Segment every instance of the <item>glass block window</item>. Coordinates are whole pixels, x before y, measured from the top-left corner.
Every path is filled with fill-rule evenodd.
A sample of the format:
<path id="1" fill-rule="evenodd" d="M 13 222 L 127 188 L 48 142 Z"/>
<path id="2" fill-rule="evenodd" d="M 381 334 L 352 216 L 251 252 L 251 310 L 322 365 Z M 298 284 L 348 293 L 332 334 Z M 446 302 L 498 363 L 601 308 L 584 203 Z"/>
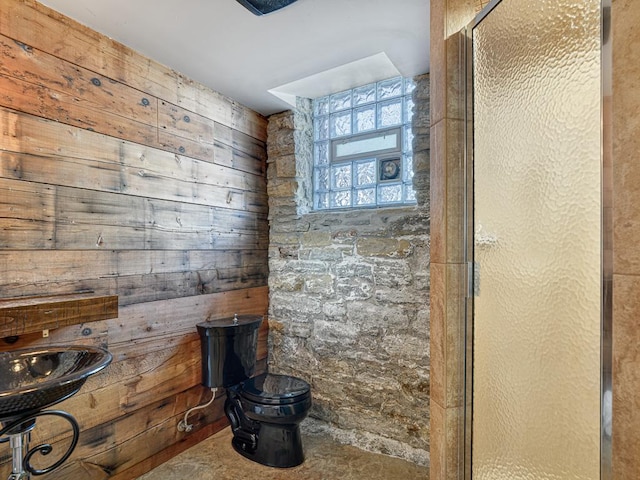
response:
<path id="1" fill-rule="evenodd" d="M 411 204 L 416 202 L 412 184 L 413 169 L 411 120 L 414 106 L 411 96 L 415 86 L 412 80 L 396 77 L 316 99 L 313 103 L 314 123 L 314 208 L 319 210 L 326 209 L 386 206 L 400 204 Z"/>

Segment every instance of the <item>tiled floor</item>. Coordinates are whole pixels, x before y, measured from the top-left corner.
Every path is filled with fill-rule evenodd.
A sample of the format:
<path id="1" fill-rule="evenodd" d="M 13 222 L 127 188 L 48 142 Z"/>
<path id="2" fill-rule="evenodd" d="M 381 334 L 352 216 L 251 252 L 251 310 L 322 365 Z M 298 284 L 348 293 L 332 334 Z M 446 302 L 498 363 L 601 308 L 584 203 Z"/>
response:
<path id="1" fill-rule="evenodd" d="M 364 480 L 428 480 L 428 469 L 397 458 L 365 452 L 357 448 L 336 443 L 326 434 L 302 432 L 306 459 L 302 465 L 288 469 L 279 469 L 262 466 L 243 457 L 234 451 L 231 445 L 231 430 L 227 428 L 138 478 L 138 480 L 174 480 L 179 479 L 202 480 Z"/>

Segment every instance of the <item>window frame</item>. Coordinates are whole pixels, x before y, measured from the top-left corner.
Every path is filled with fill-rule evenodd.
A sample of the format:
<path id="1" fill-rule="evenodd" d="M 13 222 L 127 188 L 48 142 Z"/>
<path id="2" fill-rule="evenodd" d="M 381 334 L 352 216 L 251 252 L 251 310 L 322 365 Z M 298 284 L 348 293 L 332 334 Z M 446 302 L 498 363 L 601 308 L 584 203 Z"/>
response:
<path id="1" fill-rule="evenodd" d="M 397 153 L 402 156 L 402 125 L 391 127 L 381 130 L 375 130 L 343 137 L 340 137 L 330 140 L 330 146 L 329 164 L 345 161 L 382 155 L 388 153 Z M 363 140 L 366 140 L 378 137 L 384 137 L 391 133 L 397 133 L 396 140 L 396 145 L 392 148 L 388 148 L 338 156 L 337 151 L 338 146 Z"/>
<path id="2" fill-rule="evenodd" d="M 313 170 L 312 177 L 313 211 L 322 211 L 393 207 L 417 204 L 413 186 L 412 115 L 415 105 L 411 94 L 415 88 L 413 79 L 394 77 L 322 97 L 313 101 Z M 384 136 L 389 134 L 395 134 L 395 147 L 338 155 L 339 146 Z M 374 162 L 373 184 L 358 184 L 356 176 L 358 163 Z M 357 133 L 357 113 L 367 108 L 374 110 L 373 127 Z M 388 125 L 380 111 L 390 102 L 400 104 L 399 123 Z M 356 104 L 356 93 L 365 89 L 374 89 L 373 100 Z M 348 111 L 351 124 L 342 124 L 350 134 L 340 136 L 338 126 L 331 123 L 332 118 L 340 118 L 343 123 Z M 393 82 L 401 82 L 400 93 L 381 95 L 381 89 Z M 392 178 L 383 178 L 382 165 L 398 165 L 397 171 Z M 335 97 L 344 102 L 334 109 Z M 349 165 L 350 174 L 344 169 L 338 173 L 339 168 Z"/>

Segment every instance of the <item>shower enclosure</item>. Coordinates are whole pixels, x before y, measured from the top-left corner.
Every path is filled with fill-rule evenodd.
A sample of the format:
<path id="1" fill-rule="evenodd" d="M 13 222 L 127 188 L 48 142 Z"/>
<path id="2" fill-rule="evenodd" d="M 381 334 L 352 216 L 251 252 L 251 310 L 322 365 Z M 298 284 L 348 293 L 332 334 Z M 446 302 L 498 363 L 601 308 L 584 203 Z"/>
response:
<path id="1" fill-rule="evenodd" d="M 467 336 L 469 354 L 467 360 L 466 477 L 476 480 L 608 479 L 610 392 L 608 353 L 602 341 L 607 335 L 609 285 L 607 251 L 603 247 L 604 178 L 602 128 L 602 6 L 600 0 L 505 0 L 492 2 L 467 30 L 469 79 L 468 100 L 468 238 L 469 282 Z"/>

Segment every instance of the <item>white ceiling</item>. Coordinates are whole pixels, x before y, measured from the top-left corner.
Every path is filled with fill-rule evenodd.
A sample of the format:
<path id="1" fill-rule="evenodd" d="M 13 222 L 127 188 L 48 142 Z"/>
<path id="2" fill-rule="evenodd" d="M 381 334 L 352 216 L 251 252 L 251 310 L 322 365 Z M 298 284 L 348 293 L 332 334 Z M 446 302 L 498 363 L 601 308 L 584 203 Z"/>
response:
<path id="1" fill-rule="evenodd" d="M 395 75 L 412 76 L 428 72 L 429 61 L 429 0 L 299 0 L 291 6 L 265 16 L 255 16 L 234 0 L 41 0 L 44 4 L 216 90 L 265 115 L 289 109 L 288 103 L 295 95 L 315 97 Z"/>

